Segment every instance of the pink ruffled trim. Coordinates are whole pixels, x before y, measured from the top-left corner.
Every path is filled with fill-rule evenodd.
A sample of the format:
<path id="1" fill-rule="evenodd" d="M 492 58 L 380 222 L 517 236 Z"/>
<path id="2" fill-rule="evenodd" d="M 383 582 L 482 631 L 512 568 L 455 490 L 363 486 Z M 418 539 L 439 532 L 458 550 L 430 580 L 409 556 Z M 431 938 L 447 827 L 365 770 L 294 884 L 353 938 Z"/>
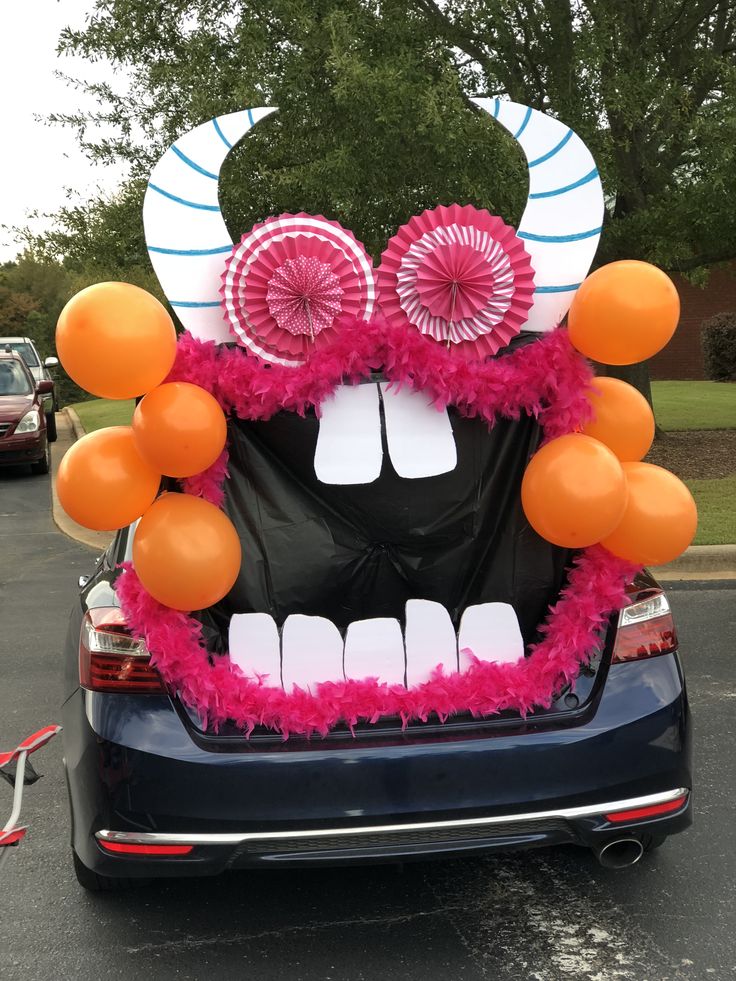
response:
<path id="1" fill-rule="evenodd" d="M 181 480 L 181 485 L 184 492 L 193 496 L 202 498 L 220 508 L 224 502 L 224 483 L 229 474 L 227 465 L 229 457 L 226 447 L 215 462 L 207 469 L 199 473 Z"/>
<path id="2" fill-rule="evenodd" d="M 176 361 L 167 381 L 187 381 L 205 388 L 217 399 L 224 411 L 246 420 L 266 420 L 283 409 L 303 416 L 310 408 L 319 413 L 320 404 L 343 382 L 357 383 L 380 368 L 391 382 L 426 392 L 439 410 L 453 404 L 463 416 L 482 418 L 491 428 L 499 416 L 517 420 L 523 411 L 539 419 L 547 441 L 581 428 L 594 414 L 586 393 L 594 376 L 588 364 L 570 344 L 566 330 L 560 328 L 504 357 L 486 361 L 468 361 L 415 330 L 392 326 L 377 316 L 367 323 L 356 318 L 341 320 L 339 335 L 327 351 L 317 350 L 303 366 L 289 367 L 266 363 L 240 349 L 199 341 L 186 332 L 179 338 Z M 222 486 L 227 475 L 227 450 L 206 472 L 184 480 L 184 490 L 220 506 L 224 498 Z"/>
<path id="3" fill-rule="evenodd" d="M 567 584 L 542 630 L 543 639 L 524 660 L 502 665 L 477 660 L 462 674 L 445 675 L 439 667 L 430 680 L 409 690 L 372 680 L 323 682 L 310 691 L 296 689 L 290 693 L 243 675 L 225 656 L 211 659 L 205 648 L 199 621 L 161 605 L 144 590 L 130 564 L 115 583 L 118 597 L 133 634 L 144 639 L 165 682 L 204 720 L 219 724 L 229 719 L 248 733 L 261 724 L 284 734 L 324 734 L 341 721 L 350 726 L 398 715 L 404 723 L 426 719 L 433 711 L 442 719 L 463 711 L 480 717 L 511 708 L 524 714 L 539 706 L 549 706 L 557 687 L 574 679 L 595 650 L 607 616 L 625 603 L 625 584 L 638 570 L 596 545 L 577 556 Z M 196 340 L 189 333 L 180 337 L 176 362 L 168 380 L 190 381 L 210 391 L 225 411 L 245 420 L 266 420 L 282 409 L 304 415 L 308 410 L 319 412 L 320 404 L 342 383 L 356 383 L 380 368 L 391 382 L 426 392 L 439 410 L 453 404 L 462 415 L 482 418 L 491 427 L 498 416 L 515 419 L 525 412 L 539 418 L 547 441 L 580 428 L 593 414 L 586 392 L 593 376 L 588 363 L 571 347 L 565 330 L 559 329 L 504 357 L 488 361 L 468 361 L 416 331 L 390 325 L 376 316 L 369 323 L 351 317 L 341 320 L 336 340 L 297 368 L 267 364 L 243 351 Z M 228 455 L 224 452 L 209 470 L 183 481 L 183 490 L 221 506 Z"/>
<path id="4" fill-rule="evenodd" d="M 116 582 L 117 597 L 133 635 L 144 639 L 162 678 L 205 722 L 221 723 L 229 719 L 249 734 L 255 726 L 266 726 L 285 736 L 323 734 L 342 721 L 352 728 L 360 722 L 374 722 L 384 716 L 399 716 L 404 724 L 436 714 L 442 719 L 466 711 L 477 717 L 512 709 L 525 714 L 537 707 L 548 707 L 560 685 L 573 681 L 596 650 L 608 616 L 626 604 L 625 585 L 633 579 L 638 568 L 614 556 L 596 545 L 577 555 L 567 583 L 542 629 L 543 638 L 526 657 L 511 665 L 477 661 L 463 673 L 445 675 L 439 666 L 429 681 L 411 689 L 379 683 L 376 679 L 317 683 L 313 691 L 295 689 L 292 693 L 246 677 L 226 656 L 209 656 L 205 648 L 199 622 L 186 614 L 162 606 L 145 591 L 129 563 Z"/>
<path id="5" fill-rule="evenodd" d="M 427 393 L 439 410 L 453 404 L 464 416 L 479 416 L 492 426 L 498 415 L 515 420 L 524 411 L 538 418 L 549 440 L 580 428 L 594 415 L 585 393 L 593 377 L 590 366 L 570 344 L 566 329 L 557 329 L 506 356 L 486 361 L 468 361 L 453 355 L 445 346 L 405 327 L 394 327 L 377 317 L 368 322 L 355 319 L 341 320 L 339 335 L 328 350 L 317 350 L 302 366 L 290 367 L 266 363 L 241 349 L 200 341 L 185 333 L 179 338 L 176 363 L 166 381 L 187 381 L 205 388 L 216 398 L 226 413 L 234 412 L 241 419 L 266 420 L 282 409 L 304 415 L 310 408 L 319 411 L 320 404 L 342 383 L 357 383 L 381 368 L 389 380 Z"/>

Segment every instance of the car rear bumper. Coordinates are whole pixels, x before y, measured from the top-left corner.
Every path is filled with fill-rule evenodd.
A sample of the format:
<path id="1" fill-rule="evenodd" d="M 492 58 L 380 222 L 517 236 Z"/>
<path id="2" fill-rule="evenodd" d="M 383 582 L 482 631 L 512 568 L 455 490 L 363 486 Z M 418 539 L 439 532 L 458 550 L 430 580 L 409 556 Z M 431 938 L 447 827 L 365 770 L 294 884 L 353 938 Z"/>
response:
<path id="1" fill-rule="evenodd" d="M 241 867 L 265 863 L 274 865 L 333 864 L 422 858 L 433 855 L 524 848 L 566 843 L 599 847 L 606 843 L 635 835 L 671 834 L 690 824 L 689 791 L 684 787 L 627 800 L 552 810 L 441 821 L 268 832 L 177 834 L 149 832 L 99 830 L 94 836 L 99 848 L 116 858 L 152 860 L 151 851 L 160 850 L 159 860 L 174 858 L 191 866 Z M 650 810 L 666 812 L 659 817 L 618 821 L 615 816 Z M 183 854 L 175 850 L 191 849 Z"/>
<path id="2" fill-rule="evenodd" d="M 689 797 L 674 811 L 618 824 L 605 816 L 653 800 L 666 802 L 686 793 L 691 786 L 688 708 L 677 657 L 665 656 L 611 668 L 599 701 L 585 722 L 572 726 L 520 726 L 457 739 L 449 726 L 444 737 L 423 738 L 417 734 L 385 741 L 287 742 L 271 747 L 213 751 L 199 746 L 167 697 L 95 695 L 78 691 L 64 705 L 65 758 L 73 815 L 73 847 L 85 865 L 107 876 L 213 874 L 230 867 L 340 864 L 418 858 L 570 843 L 598 847 L 621 836 L 655 836 L 683 830 L 691 822 Z M 188 855 L 109 854 L 103 842 L 132 845 L 193 845 Z"/>

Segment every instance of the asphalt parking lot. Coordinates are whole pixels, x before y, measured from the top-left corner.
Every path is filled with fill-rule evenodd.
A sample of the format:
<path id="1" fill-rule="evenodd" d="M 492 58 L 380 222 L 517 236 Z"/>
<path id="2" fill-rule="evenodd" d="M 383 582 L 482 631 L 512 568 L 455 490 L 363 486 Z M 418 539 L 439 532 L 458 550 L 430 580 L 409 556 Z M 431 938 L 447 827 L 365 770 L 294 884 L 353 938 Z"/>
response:
<path id="1" fill-rule="evenodd" d="M 736 979 L 736 868 L 733 802 L 736 791 L 734 744 L 736 709 L 736 581 L 671 584 L 671 598 L 680 631 L 695 725 L 695 826 L 634 867 L 617 873 L 600 867 L 590 853 L 571 848 L 549 849 L 517 856 L 336 871 L 232 873 L 219 879 L 165 882 L 128 893 L 91 897 L 78 887 L 71 868 L 60 740 L 48 746 L 37 761 L 45 779 L 28 789 L 23 814 L 31 828 L 27 841 L 0 872 L 0 976 L 6 981 L 148 978 L 152 980 L 223 978 L 358 981 L 365 979 L 488 979 L 669 981 L 673 979 Z M 96 553 L 62 535 L 50 520 L 50 479 L 0 471 L 0 749 L 10 748 L 20 737 L 58 718 L 60 651 L 78 576 L 90 570 Z M 10 812 L 10 788 L 1 784 L 0 805 Z"/>

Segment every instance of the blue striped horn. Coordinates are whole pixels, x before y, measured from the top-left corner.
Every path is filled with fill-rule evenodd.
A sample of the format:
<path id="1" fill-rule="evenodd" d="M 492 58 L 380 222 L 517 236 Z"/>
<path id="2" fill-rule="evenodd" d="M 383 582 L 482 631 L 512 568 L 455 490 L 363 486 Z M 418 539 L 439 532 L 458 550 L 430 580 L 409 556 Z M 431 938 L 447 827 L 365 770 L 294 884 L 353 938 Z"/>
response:
<path id="1" fill-rule="evenodd" d="M 221 165 L 233 146 L 261 119 L 273 112 L 274 108 L 262 107 L 249 109 L 215 118 L 186 133 L 169 148 L 154 167 L 144 199 L 143 214 L 145 236 L 151 261 L 163 290 L 184 326 L 197 338 L 221 342 L 232 340 L 229 326 L 224 319 L 218 290 L 225 259 L 233 245 L 222 216 L 218 196 L 218 185 Z"/>
<path id="2" fill-rule="evenodd" d="M 524 242 L 535 272 L 535 298 L 524 330 L 542 332 L 554 329 L 568 311 L 577 289 L 587 274 L 594 257 L 602 229 L 604 202 L 602 187 L 594 159 L 582 140 L 567 126 L 552 117 L 524 105 L 498 99 L 477 98 L 472 100 L 508 130 L 524 151 L 529 171 L 529 194 L 517 233 Z"/>

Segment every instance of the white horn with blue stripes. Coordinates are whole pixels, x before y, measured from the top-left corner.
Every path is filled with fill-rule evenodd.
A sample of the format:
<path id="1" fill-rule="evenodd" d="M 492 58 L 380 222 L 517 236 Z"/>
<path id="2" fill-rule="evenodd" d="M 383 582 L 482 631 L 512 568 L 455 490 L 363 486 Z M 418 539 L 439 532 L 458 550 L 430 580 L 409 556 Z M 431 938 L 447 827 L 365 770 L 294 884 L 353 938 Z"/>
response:
<path id="1" fill-rule="evenodd" d="M 226 256 L 231 252 L 233 244 L 222 216 L 218 196 L 220 167 L 233 146 L 261 119 L 273 112 L 274 108 L 260 107 L 225 115 L 209 121 L 186 133 L 169 148 L 156 165 L 151 175 L 143 206 L 145 236 L 151 261 L 163 290 L 184 326 L 197 338 L 221 343 L 233 339 L 224 317 L 219 296 L 220 279 Z"/>
<path id="2" fill-rule="evenodd" d="M 476 98 L 474 102 L 508 130 L 524 151 L 529 169 L 529 196 L 516 234 L 523 239 L 535 272 L 535 298 L 524 330 L 542 332 L 554 329 L 568 311 L 577 289 L 587 274 L 594 257 L 602 229 L 604 202 L 602 187 L 594 159 L 582 140 L 567 126 L 554 118 L 524 105 L 498 99 Z"/>

